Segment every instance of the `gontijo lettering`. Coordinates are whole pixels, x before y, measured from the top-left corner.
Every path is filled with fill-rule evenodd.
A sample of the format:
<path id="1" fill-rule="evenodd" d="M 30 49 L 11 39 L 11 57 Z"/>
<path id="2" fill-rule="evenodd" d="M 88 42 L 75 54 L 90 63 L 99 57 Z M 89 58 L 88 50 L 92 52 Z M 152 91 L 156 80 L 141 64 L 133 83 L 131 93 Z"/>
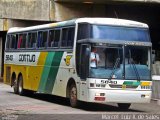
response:
<path id="1" fill-rule="evenodd" d="M 19 61 L 22 62 L 35 62 L 35 55 L 33 54 L 34 55 L 26 54 L 20 54 L 19 57 Z"/>

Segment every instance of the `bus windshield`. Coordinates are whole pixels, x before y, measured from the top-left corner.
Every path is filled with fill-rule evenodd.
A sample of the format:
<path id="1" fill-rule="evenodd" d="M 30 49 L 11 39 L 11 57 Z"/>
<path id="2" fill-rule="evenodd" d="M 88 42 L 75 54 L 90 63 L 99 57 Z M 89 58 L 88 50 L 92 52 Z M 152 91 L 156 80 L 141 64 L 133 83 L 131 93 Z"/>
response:
<path id="1" fill-rule="evenodd" d="M 92 51 L 90 55 L 90 77 L 95 78 L 100 78 L 115 79 L 119 79 L 138 80 L 151 80 L 150 63 L 149 48 L 140 46 L 126 46 L 124 47 L 121 45 L 115 47 L 115 44 L 114 46 L 108 47 L 92 47 Z M 96 58 L 97 59 L 96 61 L 92 60 Z"/>
<path id="2" fill-rule="evenodd" d="M 92 47 L 92 51 L 90 55 L 90 77 L 99 78 L 109 78 L 116 77 L 118 79 L 124 79 L 122 78 L 123 66 L 123 51 L 122 46 L 118 46 L 114 47 Z M 93 61 L 93 58 L 94 60 L 96 56 L 97 61 Z M 117 73 L 116 76 L 112 74 Z"/>
<path id="3" fill-rule="evenodd" d="M 146 80 L 150 80 L 151 79 L 150 64 L 150 59 L 149 48 L 141 46 L 126 46 L 125 49 L 125 78 L 128 79 Z"/>

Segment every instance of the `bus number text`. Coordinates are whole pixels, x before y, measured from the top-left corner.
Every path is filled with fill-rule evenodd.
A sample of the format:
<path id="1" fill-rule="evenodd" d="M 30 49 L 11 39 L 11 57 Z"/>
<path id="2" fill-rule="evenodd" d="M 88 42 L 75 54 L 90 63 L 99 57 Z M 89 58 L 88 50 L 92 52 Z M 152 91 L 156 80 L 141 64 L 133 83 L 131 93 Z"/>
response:
<path id="1" fill-rule="evenodd" d="M 9 61 L 13 61 L 13 55 L 6 55 L 6 59 L 4 60 Z"/>
<path id="2" fill-rule="evenodd" d="M 117 81 L 109 80 L 105 81 L 107 80 L 101 80 L 101 83 L 106 84 L 117 84 Z"/>

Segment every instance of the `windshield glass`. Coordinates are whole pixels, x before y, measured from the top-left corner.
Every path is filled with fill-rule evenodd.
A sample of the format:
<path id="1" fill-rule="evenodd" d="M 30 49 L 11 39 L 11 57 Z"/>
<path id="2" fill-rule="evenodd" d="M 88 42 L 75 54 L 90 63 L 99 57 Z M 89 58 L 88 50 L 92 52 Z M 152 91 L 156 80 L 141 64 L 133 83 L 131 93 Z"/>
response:
<path id="1" fill-rule="evenodd" d="M 122 66 L 123 56 L 123 51 L 122 46 L 117 46 L 113 45 L 115 46 L 105 47 L 92 47 L 90 57 L 90 77 L 99 78 L 109 78 L 122 79 L 123 65 Z"/>
<path id="2" fill-rule="evenodd" d="M 125 47 L 125 79 L 143 80 L 150 80 L 151 78 L 150 63 L 149 48 L 145 47 L 133 46 L 129 46 Z"/>
<path id="3" fill-rule="evenodd" d="M 125 46 L 125 47 L 118 45 L 110 45 L 104 47 L 96 46 L 91 48 L 90 61 L 90 77 L 94 78 L 98 78 L 117 79 L 136 80 L 151 80 L 150 61 L 150 50 L 148 47 L 136 46 Z M 122 68 L 126 67 L 125 68 L 125 69 Z M 124 52 L 124 56 L 123 54 Z"/>

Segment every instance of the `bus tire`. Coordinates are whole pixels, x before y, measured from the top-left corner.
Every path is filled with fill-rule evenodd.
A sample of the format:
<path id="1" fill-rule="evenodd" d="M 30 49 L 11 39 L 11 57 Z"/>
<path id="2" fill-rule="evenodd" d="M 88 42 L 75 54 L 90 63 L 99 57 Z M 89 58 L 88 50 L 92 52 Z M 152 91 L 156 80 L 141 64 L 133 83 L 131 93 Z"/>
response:
<path id="1" fill-rule="evenodd" d="M 69 96 L 70 102 L 71 107 L 76 108 L 74 107 L 78 107 L 78 103 L 77 94 L 77 89 L 75 83 L 72 83 L 70 86 L 69 92 Z"/>
<path id="2" fill-rule="evenodd" d="M 11 83 L 11 87 L 13 87 L 13 90 L 15 94 L 18 94 L 18 88 L 17 83 L 16 74 L 14 73 L 12 73 Z"/>
<path id="3" fill-rule="evenodd" d="M 128 110 L 131 105 L 130 103 L 118 103 L 118 107 L 123 110 Z"/>
<path id="4" fill-rule="evenodd" d="M 21 74 L 18 79 L 18 85 L 17 83 L 18 87 L 18 94 L 20 95 L 24 95 L 25 93 L 25 91 L 23 87 L 23 78 Z"/>
<path id="5" fill-rule="evenodd" d="M 15 94 L 18 94 L 18 89 L 17 80 L 14 80 L 13 83 L 13 90 Z"/>

